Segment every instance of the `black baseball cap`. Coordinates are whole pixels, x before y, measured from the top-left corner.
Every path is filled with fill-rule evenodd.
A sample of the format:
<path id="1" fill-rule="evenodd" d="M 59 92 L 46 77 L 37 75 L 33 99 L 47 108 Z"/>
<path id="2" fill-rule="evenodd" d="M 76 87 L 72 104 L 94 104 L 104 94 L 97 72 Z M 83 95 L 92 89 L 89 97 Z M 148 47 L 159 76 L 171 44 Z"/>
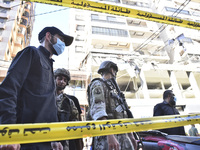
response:
<path id="1" fill-rule="evenodd" d="M 51 27 L 46 27 L 40 32 L 38 36 L 38 40 L 41 41 L 44 36 L 45 36 L 47 32 L 49 32 L 53 35 L 57 34 L 63 37 L 64 38 L 65 46 L 68 46 L 72 44 L 74 38 L 71 36 L 69 36 L 65 34 L 60 30 L 57 28 L 53 26 Z"/>

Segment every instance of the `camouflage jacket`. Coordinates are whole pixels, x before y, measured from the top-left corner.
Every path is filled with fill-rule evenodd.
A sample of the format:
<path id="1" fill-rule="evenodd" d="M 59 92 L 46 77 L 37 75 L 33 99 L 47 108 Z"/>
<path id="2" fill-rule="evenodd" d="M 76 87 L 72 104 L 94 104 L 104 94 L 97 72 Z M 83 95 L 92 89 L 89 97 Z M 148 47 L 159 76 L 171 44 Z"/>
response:
<path id="1" fill-rule="evenodd" d="M 78 121 L 78 117 L 79 113 L 73 101 L 74 100 L 72 100 L 69 98 L 68 98 L 67 94 L 63 93 L 59 94 L 61 95 L 57 95 L 56 100 L 57 105 L 58 109 L 58 118 L 60 122 L 73 121 Z"/>
<path id="2" fill-rule="evenodd" d="M 91 118 L 91 120 L 96 120 L 102 117 L 106 117 L 109 119 L 116 119 L 127 118 L 127 114 L 126 111 L 119 111 L 118 106 L 119 108 L 120 104 L 119 101 L 111 96 L 111 93 L 117 94 L 116 93 L 115 89 L 111 90 L 106 86 L 105 82 L 101 79 L 98 78 L 93 80 L 88 88 L 88 99 L 89 107 L 88 118 Z"/>
<path id="3" fill-rule="evenodd" d="M 88 98 L 89 108 L 88 115 L 91 120 L 97 120 L 102 117 L 106 117 L 109 119 L 119 119 L 126 118 L 128 117 L 126 111 L 118 111 L 121 110 L 117 108 L 121 105 L 120 104 L 119 101 L 111 96 L 112 94 L 110 93 L 116 93 L 115 89 L 111 90 L 107 87 L 106 83 L 101 79 L 94 79 L 88 87 Z M 118 141 L 120 145 L 120 150 L 134 150 L 133 144 L 132 143 L 128 135 L 126 134 L 117 134 L 115 136 Z M 107 136 L 98 136 L 93 138 L 93 144 L 92 149 L 95 150 L 108 150 L 108 145 Z"/>

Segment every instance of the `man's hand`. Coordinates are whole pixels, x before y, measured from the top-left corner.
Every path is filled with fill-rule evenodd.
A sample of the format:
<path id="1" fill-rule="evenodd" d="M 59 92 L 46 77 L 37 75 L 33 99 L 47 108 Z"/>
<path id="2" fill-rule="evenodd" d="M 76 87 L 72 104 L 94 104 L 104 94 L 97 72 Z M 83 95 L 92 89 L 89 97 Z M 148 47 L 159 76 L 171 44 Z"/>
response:
<path id="1" fill-rule="evenodd" d="M 128 133 L 128 135 L 133 145 L 135 150 L 137 150 L 137 142 L 134 137 L 133 134 L 134 133 Z"/>
<path id="2" fill-rule="evenodd" d="M 51 142 L 51 146 L 53 150 L 63 150 L 63 146 L 62 145 L 60 142 Z"/>
<path id="3" fill-rule="evenodd" d="M 20 150 L 20 144 L 13 144 L 11 145 L 0 145 L 0 150 Z"/>
<path id="4" fill-rule="evenodd" d="M 109 145 L 109 150 L 119 150 L 119 143 L 115 137 L 114 135 L 107 135 L 108 147 Z"/>

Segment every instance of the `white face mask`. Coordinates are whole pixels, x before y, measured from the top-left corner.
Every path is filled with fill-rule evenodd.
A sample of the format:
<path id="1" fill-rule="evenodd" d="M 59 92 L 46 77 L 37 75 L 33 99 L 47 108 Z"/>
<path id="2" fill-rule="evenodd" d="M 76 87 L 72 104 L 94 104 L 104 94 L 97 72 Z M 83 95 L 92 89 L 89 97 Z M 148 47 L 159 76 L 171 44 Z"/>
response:
<path id="1" fill-rule="evenodd" d="M 64 51 L 65 47 L 65 43 L 60 40 L 60 39 L 56 37 L 57 39 L 57 43 L 53 44 L 53 48 L 54 48 L 57 54 L 58 55 L 62 54 Z"/>

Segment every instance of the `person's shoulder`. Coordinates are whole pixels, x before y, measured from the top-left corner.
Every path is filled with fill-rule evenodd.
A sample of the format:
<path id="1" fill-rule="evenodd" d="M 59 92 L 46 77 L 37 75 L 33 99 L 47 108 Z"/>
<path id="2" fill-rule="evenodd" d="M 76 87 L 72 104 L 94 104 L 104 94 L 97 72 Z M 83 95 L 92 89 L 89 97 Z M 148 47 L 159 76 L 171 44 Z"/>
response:
<path id="1" fill-rule="evenodd" d="M 27 46 L 27 47 L 22 50 L 25 51 L 37 51 L 39 49 L 34 46 Z"/>
<path id="2" fill-rule="evenodd" d="M 102 85 L 103 83 L 103 79 L 99 78 L 96 78 L 92 80 L 90 84 L 92 88 L 92 86 Z"/>
<path id="3" fill-rule="evenodd" d="M 37 50 L 39 49 L 34 46 L 28 46 L 25 48 L 32 50 Z"/>
<path id="4" fill-rule="evenodd" d="M 17 53 L 13 61 L 20 59 L 18 58 L 26 57 L 27 58 L 34 57 L 35 54 L 34 54 L 37 49 L 38 48 L 31 46 L 27 46 L 29 47 L 26 47 Z"/>
<path id="5" fill-rule="evenodd" d="M 61 100 L 62 98 L 63 103 L 64 101 L 67 102 L 74 101 L 72 99 L 68 97 L 66 93 L 61 93 L 59 96 Z"/>
<path id="6" fill-rule="evenodd" d="M 29 51 L 32 53 L 38 53 L 39 52 L 38 48 L 37 48 L 33 46 L 28 46 L 27 49 Z"/>
<path id="7" fill-rule="evenodd" d="M 164 105 L 164 103 L 162 101 L 161 103 L 157 103 L 154 107 L 160 107 Z"/>
<path id="8" fill-rule="evenodd" d="M 66 94 L 68 98 L 72 99 L 73 100 L 78 100 L 75 96 L 67 94 Z"/>
<path id="9" fill-rule="evenodd" d="M 154 106 L 153 112 L 153 116 L 160 116 L 164 115 L 163 111 L 163 107 L 164 105 L 163 104 L 165 103 L 162 102 L 157 104 Z"/>
<path id="10" fill-rule="evenodd" d="M 36 47 L 32 46 L 28 46 L 26 47 L 22 50 L 17 53 L 19 55 L 23 54 L 32 53 L 36 51 L 38 49 Z"/>

